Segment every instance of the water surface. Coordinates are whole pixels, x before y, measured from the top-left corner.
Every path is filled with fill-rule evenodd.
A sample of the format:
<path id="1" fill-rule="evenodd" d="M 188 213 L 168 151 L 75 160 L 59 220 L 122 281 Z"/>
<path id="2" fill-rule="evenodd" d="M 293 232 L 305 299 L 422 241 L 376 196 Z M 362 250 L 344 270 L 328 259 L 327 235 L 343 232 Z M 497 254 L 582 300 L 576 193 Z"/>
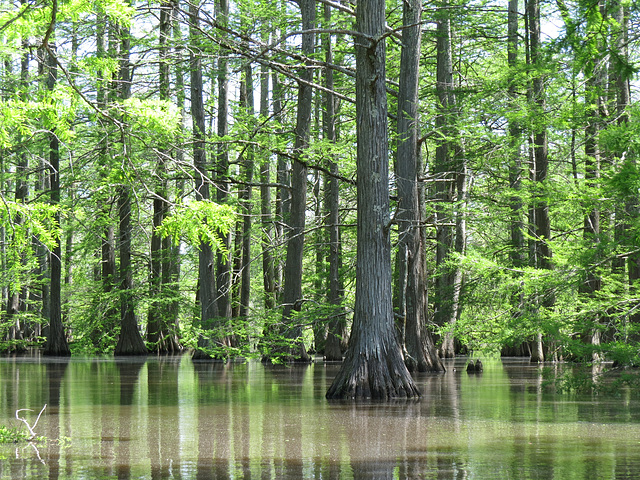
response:
<path id="1" fill-rule="evenodd" d="M 0 358 L 0 425 L 19 426 L 14 411 L 29 407 L 28 420 L 33 421 L 44 404 L 48 405 L 35 431 L 49 440 L 45 444 L 0 446 L 0 478 L 116 479 L 303 478 L 343 479 L 364 478 L 489 479 L 631 479 L 640 477 L 640 400 L 626 392 L 613 397 L 557 395 L 542 387 L 541 369 L 522 360 L 486 360 L 482 375 L 468 375 L 464 370 L 464 358 L 449 363 L 446 375 L 418 375 L 417 380 L 424 397 L 418 402 L 372 403 L 329 403 L 323 397 L 339 366 L 320 362 L 304 367 L 265 367 L 259 363 L 229 364 L 191 362 L 190 357 L 136 359 L 106 358 L 56 359 L 34 358 Z"/>

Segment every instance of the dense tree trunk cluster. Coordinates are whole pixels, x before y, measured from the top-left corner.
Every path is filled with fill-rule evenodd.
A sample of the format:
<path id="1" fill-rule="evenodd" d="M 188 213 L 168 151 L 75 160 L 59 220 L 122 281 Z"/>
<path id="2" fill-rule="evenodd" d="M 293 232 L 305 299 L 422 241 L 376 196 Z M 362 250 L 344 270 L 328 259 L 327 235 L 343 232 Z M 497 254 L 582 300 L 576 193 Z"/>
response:
<path id="1" fill-rule="evenodd" d="M 195 359 L 224 360 L 233 356 L 255 356 L 273 362 L 311 361 L 313 355 L 344 364 L 327 397 L 333 398 L 418 396 L 410 372 L 442 372 L 442 359 L 483 349 L 530 355 L 533 361 L 567 359 L 639 363 L 635 350 L 620 346 L 640 339 L 637 300 L 640 265 L 637 243 L 640 213 L 636 97 L 637 6 L 617 0 L 481 3 L 364 0 L 355 4 L 309 0 L 297 2 L 162 1 L 148 4 L 98 1 L 90 11 L 82 4 L 60 0 L 37 7 L 25 1 L 2 0 L 0 83 L 0 286 L 0 352 L 11 353 L 42 345 L 49 355 L 107 351 L 119 355 L 192 352 Z"/>

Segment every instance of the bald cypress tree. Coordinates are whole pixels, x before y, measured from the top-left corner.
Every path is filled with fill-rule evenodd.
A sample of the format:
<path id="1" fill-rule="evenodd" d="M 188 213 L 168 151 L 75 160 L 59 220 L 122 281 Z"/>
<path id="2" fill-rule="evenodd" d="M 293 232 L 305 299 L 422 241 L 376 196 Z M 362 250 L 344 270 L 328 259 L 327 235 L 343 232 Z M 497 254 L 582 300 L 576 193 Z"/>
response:
<path id="1" fill-rule="evenodd" d="M 327 399 L 352 399 L 361 398 L 384 399 L 415 397 L 421 395 L 406 367 L 395 329 L 392 304 L 389 198 L 388 146 L 385 49 L 385 0 L 364 0 L 358 3 L 356 14 L 356 29 L 358 33 L 355 39 L 356 61 L 357 166 L 357 213 L 358 217 L 357 243 L 356 291 L 353 326 L 347 353 L 340 369 L 326 395 Z"/>

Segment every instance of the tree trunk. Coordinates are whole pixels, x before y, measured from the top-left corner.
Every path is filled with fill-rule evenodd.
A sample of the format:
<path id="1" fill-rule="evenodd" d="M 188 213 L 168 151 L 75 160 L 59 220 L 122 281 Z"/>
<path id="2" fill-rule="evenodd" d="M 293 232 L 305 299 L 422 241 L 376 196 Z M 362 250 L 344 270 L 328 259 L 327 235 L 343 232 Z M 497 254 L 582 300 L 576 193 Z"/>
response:
<path id="1" fill-rule="evenodd" d="M 523 202 L 521 196 L 516 193 L 510 198 L 511 220 L 510 224 L 511 242 L 510 257 L 514 267 L 519 268 L 526 266 L 524 246 L 524 227 L 522 215 Z M 514 192 L 519 192 L 522 187 L 521 127 L 514 119 L 512 118 L 509 122 L 509 144 L 510 150 L 509 173 L 509 187 Z M 508 33 L 507 50 L 508 64 L 512 80 L 517 73 L 518 47 L 518 23 L 519 13 L 518 8 L 519 0 L 510 0 L 508 14 Z M 517 85 L 515 79 L 509 82 L 508 92 L 512 110 L 516 112 Z"/>
<path id="2" fill-rule="evenodd" d="M 116 299 L 110 294 L 115 290 L 117 273 L 115 246 L 115 230 L 112 218 L 112 207 L 114 200 L 111 188 L 106 188 L 98 196 L 97 207 L 100 211 L 100 276 L 102 284 L 102 289 L 106 302 L 106 307 L 102 308 L 102 317 L 91 333 L 92 342 L 95 346 L 99 346 L 102 340 L 103 328 L 107 331 L 114 331 L 118 323 L 118 313 Z M 115 37 L 114 33 L 109 34 L 109 47 L 107 52 L 107 16 L 99 7 L 97 15 L 96 36 L 96 54 L 98 59 L 105 60 L 109 58 L 115 60 L 116 54 Z M 98 166 L 101 181 L 106 184 L 110 168 L 110 151 L 111 137 L 110 126 L 104 119 L 100 119 L 100 130 L 101 138 L 98 144 Z M 102 69 L 97 71 L 97 107 L 103 111 L 107 109 L 108 102 L 114 99 L 110 79 L 106 77 Z M 110 25 L 109 32 L 113 31 L 116 26 Z"/>
<path id="3" fill-rule="evenodd" d="M 71 354 L 67 341 L 62 320 L 61 290 L 62 272 L 62 251 L 61 244 L 62 238 L 58 238 L 49 258 L 51 279 L 50 290 L 49 329 L 44 350 L 44 355 L 59 356 L 70 356 Z M 51 205 L 60 206 L 60 174 L 59 140 L 54 130 L 49 133 L 49 170 L 51 194 Z M 54 46 L 48 46 L 48 72 L 47 87 L 50 92 L 54 90 L 57 79 L 57 66 Z M 56 225 L 60 226 L 60 213 L 56 211 L 55 218 Z"/>
<path id="4" fill-rule="evenodd" d="M 333 307 L 328 327 L 324 353 L 325 360 L 330 361 L 342 360 L 342 349 L 343 339 L 347 336 L 346 321 L 346 313 L 343 306 L 344 288 L 341 274 L 342 260 L 340 234 L 339 200 L 340 196 L 339 183 L 337 177 L 339 173 L 337 159 L 333 156 L 329 156 L 329 167 L 330 175 L 326 175 L 325 188 L 325 212 L 326 224 L 329 231 L 329 248 L 328 255 L 329 273 L 328 286 L 328 301 Z M 327 89 L 325 95 L 323 117 L 323 127 L 325 139 L 333 144 L 337 142 L 336 122 L 337 118 L 336 98 L 332 93 L 335 87 L 334 82 L 334 70 L 328 67 L 324 71 L 325 85 Z M 325 61 L 329 65 L 333 64 L 333 51 L 331 35 L 327 34 L 324 38 Z M 328 29 L 331 21 L 331 7 L 324 3 L 324 20 Z"/>
<path id="5" fill-rule="evenodd" d="M 163 248 L 167 255 L 163 259 L 163 267 L 162 265 L 164 296 L 168 299 L 165 315 L 168 329 L 171 335 L 170 339 L 166 339 L 171 353 L 178 353 L 183 350 L 178 335 L 179 328 L 178 324 L 180 308 L 180 288 L 179 284 L 181 264 L 180 246 L 175 246 L 168 236 L 163 241 L 167 243 Z M 175 65 L 175 93 L 177 106 L 180 110 L 182 120 L 177 134 L 177 138 L 183 138 L 184 124 L 186 119 L 185 108 L 184 70 L 182 60 L 182 33 L 178 19 L 179 11 L 179 2 L 176 2 L 171 12 L 173 28 L 173 39 L 176 46 L 174 51 Z M 177 165 L 184 165 L 184 148 L 179 144 L 175 150 L 175 160 Z M 183 198 L 185 180 L 179 177 L 176 181 L 176 198 Z"/>
<path id="6" fill-rule="evenodd" d="M 585 97 L 587 120 L 585 131 L 585 186 L 590 189 L 597 188 L 600 175 L 600 153 L 598 143 L 598 136 L 602 120 L 600 114 L 603 108 L 601 100 L 604 86 L 604 73 L 602 67 L 597 59 L 593 59 L 589 62 L 588 69 L 592 72 L 585 84 Z M 588 251 L 593 253 L 586 268 L 586 279 L 579 289 L 580 293 L 590 298 L 594 298 L 596 294 L 601 288 L 601 280 L 595 271 L 595 266 L 601 262 L 597 254 L 600 241 L 600 212 L 596 205 L 590 204 L 585 207 L 583 238 Z M 584 335 L 584 340 L 594 346 L 590 360 L 597 362 L 601 359 L 597 351 L 600 341 L 599 315 L 595 314 L 593 318 L 589 319 L 588 330 Z M 604 10 L 603 2 L 599 2 L 600 11 Z M 593 42 L 599 42 L 595 38 Z M 602 45 L 596 47 L 601 49 Z"/>
<path id="7" fill-rule="evenodd" d="M 228 252 L 220 251 L 216 253 L 216 287 L 218 302 L 218 314 L 221 318 L 230 319 L 232 315 L 231 290 L 231 260 L 230 256 L 231 248 L 231 231 L 220 239 Z M 229 113 L 228 92 L 228 68 L 227 51 L 224 47 L 224 42 L 221 42 L 221 52 L 218 58 L 218 72 L 217 76 L 218 94 L 217 133 L 220 138 L 225 137 L 228 133 L 228 117 Z M 218 203 L 224 204 L 228 201 L 229 193 L 229 160 L 228 147 L 222 142 L 217 146 L 216 159 L 216 199 Z M 216 4 L 217 8 L 216 15 L 217 22 L 223 27 L 227 25 L 229 10 L 228 0 L 218 0 Z M 220 35 L 225 35 L 221 30 Z"/>
<path id="8" fill-rule="evenodd" d="M 279 245 L 285 243 L 285 231 L 284 226 L 288 224 L 291 207 L 291 192 L 289 187 L 291 182 L 289 171 L 289 165 L 287 159 L 284 155 L 278 155 L 277 162 L 277 182 L 279 186 L 276 192 L 276 204 L 275 209 L 276 213 L 275 232 L 276 244 Z M 274 118 L 278 125 L 282 125 L 284 120 L 283 104 L 284 98 L 284 88 L 280 81 L 277 73 L 273 71 L 272 79 Z M 276 286 L 276 295 L 277 301 L 281 301 L 283 290 L 283 269 L 284 262 L 280 259 L 274 263 Z M 281 126 L 275 132 L 279 134 L 284 133 Z"/>
<path id="9" fill-rule="evenodd" d="M 171 344 L 171 333 L 167 324 L 166 305 L 163 295 L 165 291 L 163 284 L 168 278 L 163 271 L 163 267 L 167 266 L 166 257 L 170 254 L 169 250 L 170 246 L 160 237 L 158 230 L 169 210 L 166 160 L 170 154 L 168 150 L 164 149 L 158 152 L 156 171 L 157 183 L 153 200 L 153 228 L 151 240 L 150 259 L 150 276 L 149 283 L 151 304 L 148 311 L 147 332 L 147 340 L 152 346 L 152 350 L 158 353 L 168 353 L 173 350 L 174 345 Z M 171 4 L 163 2 L 160 6 L 159 39 L 159 91 L 161 100 L 168 101 L 170 85 L 168 57 L 169 53 L 167 44 L 171 33 Z"/>
<path id="10" fill-rule="evenodd" d="M 509 200 L 510 214 L 510 244 L 509 257 L 514 268 L 519 269 L 526 266 L 527 253 L 525 246 L 524 202 L 520 193 L 522 189 L 523 162 L 522 153 L 522 127 L 518 121 L 511 117 L 508 128 L 509 156 L 509 188 L 513 193 Z M 519 0 L 509 0 L 508 16 L 507 58 L 510 79 L 508 89 L 510 108 L 512 112 L 518 112 L 517 98 L 519 94 L 517 81 L 518 75 L 519 11 Z M 517 318 L 521 316 L 524 305 L 524 297 L 521 289 L 517 289 L 511 294 L 512 317 Z M 526 349 L 526 356 L 530 356 L 528 343 L 524 342 L 520 345 L 502 348 L 502 355 L 511 357 L 513 353 L 520 354 Z"/>
<path id="11" fill-rule="evenodd" d="M 630 76 L 628 68 L 629 60 L 629 6 L 625 6 L 624 2 L 618 0 L 613 4 L 614 18 L 618 26 L 614 36 L 616 43 L 615 47 L 618 51 L 616 56 L 610 56 L 615 63 L 612 69 L 616 73 L 615 79 L 616 101 L 617 105 L 616 112 L 619 126 L 629 124 L 629 114 L 627 110 L 631 104 L 630 93 Z M 625 201 L 624 214 L 627 218 L 621 222 L 623 235 L 627 237 L 631 236 L 632 225 L 636 224 L 640 215 L 640 203 L 637 196 L 632 196 Z M 636 251 L 627 257 L 628 283 L 633 296 L 637 296 L 639 291 L 638 282 L 640 278 L 640 254 Z M 640 312 L 636 311 L 628 317 L 636 331 L 640 322 Z M 634 154 L 629 156 L 625 161 L 633 163 L 634 169 L 637 162 Z M 631 338 L 636 341 L 640 339 L 640 334 L 634 333 Z M 631 242 L 631 250 L 638 245 Z"/>
<path id="12" fill-rule="evenodd" d="M 196 201 L 209 201 L 210 197 L 208 173 L 206 166 L 205 139 L 205 120 L 201 58 L 196 47 L 199 35 L 199 6 L 193 3 L 189 3 L 191 54 L 191 111 L 193 123 L 195 183 Z M 205 333 L 199 336 L 197 348 L 193 355 L 193 359 L 207 359 L 211 356 L 203 350 L 211 346 L 211 340 L 207 332 L 211 330 L 218 313 L 215 292 L 213 265 L 214 257 L 211 246 L 203 240 L 199 245 L 198 278 L 198 295 L 200 306 L 200 326 Z"/>
<path id="13" fill-rule="evenodd" d="M 127 179 L 123 178 L 122 183 L 118 189 L 119 239 L 120 264 L 119 268 L 120 280 L 121 329 L 119 338 L 113 355 L 147 355 L 148 351 L 139 331 L 135 310 L 133 286 L 133 275 L 131 263 L 132 230 L 131 219 L 131 187 L 126 183 Z M 129 55 L 130 49 L 130 30 L 123 27 L 120 31 L 121 46 L 120 51 L 120 99 L 125 100 L 131 97 L 131 67 Z M 126 130 L 122 129 L 120 141 L 121 153 L 123 162 L 128 161 L 130 152 Z"/>
<path id="14" fill-rule="evenodd" d="M 549 207 L 544 194 L 548 170 L 548 155 L 547 132 L 546 126 L 536 126 L 532 132 L 533 141 L 534 181 L 537 185 L 534 197 L 535 233 L 535 251 L 536 267 L 547 271 L 552 269 L 552 253 L 548 242 L 551 236 L 550 228 Z M 529 30 L 530 62 L 534 69 L 542 68 L 540 11 L 539 0 L 528 0 L 527 5 L 527 15 Z M 541 73 L 534 71 L 532 82 L 532 89 L 533 101 L 538 115 L 543 116 L 545 109 L 545 96 L 544 79 Z M 531 362 L 544 362 L 543 336 L 541 331 L 534 340 L 535 346 L 532 350 Z M 551 309 L 555 302 L 553 292 L 547 290 L 542 292 L 542 308 Z"/>
<path id="15" fill-rule="evenodd" d="M 444 371 L 443 367 L 426 326 L 428 319 L 426 251 L 423 234 L 425 219 L 419 196 L 419 181 L 421 163 L 418 140 L 419 127 L 418 110 L 418 95 L 422 5 L 420 0 L 404 1 L 403 8 L 403 26 L 400 71 L 400 83 L 398 93 L 398 120 L 397 171 L 398 212 L 397 216 L 399 229 L 397 258 L 398 272 L 396 289 L 400 315 L 404 333 L 405 362 L 409 371 Z"/>
<path id="16" fill-rule="evenodd" d="M 270 311 L 274 309 L 276 304 L 276 288 L 274 262 L 272 253 L 273 245 L 275 240 L 274 236 L 273 221 L 271 209 L 271 189 L 269 185 L 271 177 L 271 163 L 269 155 L 263 155 L 260 167 L 260 198 L 262 237 L 262 264 L 263 276 L 264 304 L 265 310 Z M 269 117 L 269 70 L 264 63 L 261 67 L 260 77 L 261 81 L 260 92 L 260 115 L 262 123 Z M 266 39 L 268 42 L 268 35 Z"/>
<path id="17" fill-rule="evenodd" d="M 437 26 L 437 91 L 438 99 L 436 125 L 439 137 L 436 149 L 436 173 L 438 177 L 436 185 L 437 196 L 436 215 L 437 220 L 436 233 L 436 264 L 437 274 L 435 284 L 436 289 L 434 310 L 435 322 L 438 326 L 454 325 L 457 319 L 459 294 L 456 297 L 456 290 L 460 285 L 455 286 L 454 281 L 460 279 L 458 269 L 449 265 L 450 255 L 454 251 L 455 241 L 453 206 L 456 194 L 457 178 L 460 168 L 457 164 L 456 148 L 451 139 L 456 137 L 454 122 L 455 97 L 454 93 L 450 14 L 447 0 L 441 4 Z M 454 339 L 452 333 L 445 333 L 441 338 L 440 354 L 447 359 L 455 356 Z"/>
<path id="18" fill-rule="evenodd" d="M 288 223 L 286 260 L 284 270 L 284 282 L 282 323 L 285 329 L 284 333 L 287 338 L 295 341 L 296 347 L 291 350 L 290 360 L 306 362 L 310 360 L 305 347 L 300 337 L 302 333 L 300 326 L 293 324 L 292 315 L 294 311 L 300 311 L 302 307 L 302 276 L 305 220 L 307 189 L 307 171 L 306 162 L 303 157 L 308 146 L 310 132 L 313 92 L 309 84 L 312 80 L 312 70 L 307 66 L 303 66 L 299 75 L 302 80 L 298 86 L 298 101 L 295 132 L 295 139 L 291 179 L 291 209 Z M 315 0 L 301 0 L 302 25 L 303 31 L 307 32 L 315 27 Z M 314 33 L 302 33 L 302 51 L 305 56 L 312 56 L 314 49 Z"/>
<path id="19" fill-rule="evenodd" d="M 251 222 L 253 204 L 251 200 L 254 165 L 254 147 L 250 145 L 244 148 L 242 162 L 244 173 L 245 184 L 239 192 L 243 223 L 241 231 L 241 270 L 240 306 L 239 315 L 243 320 L 248 317 L 250 305 L 251 281 Z M 240 105 L 245 111 L 249 139 L 254 133 L 255 123 L 254 118 L 255 114 L 254 101 L 253 76 L 251 64 L 247 63 L 244 69 L 244 80 L 241 87 L 240 100 Z"/>
<path id="20" fill-rule="evenodd" d="M 327 399 L 350 399 L 361 398 L 384 399 L 415 397 L 421 395 L 405 365 L 395 330 L 392 303 L 390 240 L 387 108 L 384 34 L 386 25 L 384 0 L 361 0 L 356 11 L 356 30 L 361 33 L 355 37 L 356 63 L 357 166 L 358 181 L 357 186 L 357 256 L 354 318 L 349 348 L 341 367 L 326 395 Z"/>

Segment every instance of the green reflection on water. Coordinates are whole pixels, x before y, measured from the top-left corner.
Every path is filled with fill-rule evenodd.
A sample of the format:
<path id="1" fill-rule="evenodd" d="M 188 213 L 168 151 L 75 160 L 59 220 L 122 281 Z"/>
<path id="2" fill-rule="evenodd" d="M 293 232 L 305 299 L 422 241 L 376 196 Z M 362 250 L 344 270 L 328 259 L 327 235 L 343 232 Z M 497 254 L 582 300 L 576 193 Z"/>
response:
<path id="1" fill-rule="evenodd" d="M 265 367 L 259 363 L 231 364 L 192 362 L 189 357 L 153 359 L 74 358 L 63 362 L 36 358 L 0 359 L 0 425 L 17 426 L 14 414 L 17 408 L 33 408 L 35 416 L 45 402 L 49 405 L 36 431 L 52 440 L 66 439 L 61 445 L 53 440 L 43 445 L 0 446 L 0 479 L 51 478 L 67 479 L 86 478 L 297 478 L 570 479 L 622 479 L 640 477 L 640 403 L 630 396 L 610 397 L 558 396 L 544 390 L 539 368 L 522 361 L 487 359 L 482 375 L 466 375 L 463 359 L 449 364 L 445 375 L 421 375 L 416 378 L 424 395 L 420 402 L 379 404 L 328 403 L 323 396 L 339 366 L 319 363 L 304 367 Z"/>

